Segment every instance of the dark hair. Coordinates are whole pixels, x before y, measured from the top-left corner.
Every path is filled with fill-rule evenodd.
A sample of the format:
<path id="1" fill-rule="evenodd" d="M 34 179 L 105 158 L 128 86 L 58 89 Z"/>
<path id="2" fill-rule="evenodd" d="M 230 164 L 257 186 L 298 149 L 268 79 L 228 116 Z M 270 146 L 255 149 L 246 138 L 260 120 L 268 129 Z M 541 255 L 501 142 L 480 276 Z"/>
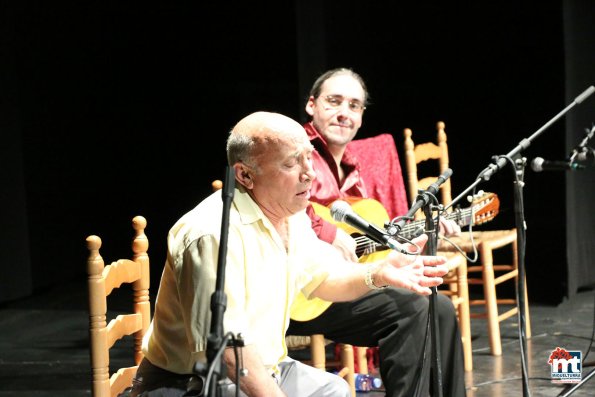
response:
<path id="1" fill-rule="evenodd" d="M 351 69 L 347 68 L 336 68 L 325 72 L 317 78 L 312 87 L 310 91 L 310 95 L 314 98 L 318 98 L 321 92 L 322 86 L 327 80 L 333 77 L 340 75 L 347 75 L 353 77 L 361 86 L 364 92 L 364 106 L 368 105 L 369 94 L 365 83 L 362 77 Z"/>

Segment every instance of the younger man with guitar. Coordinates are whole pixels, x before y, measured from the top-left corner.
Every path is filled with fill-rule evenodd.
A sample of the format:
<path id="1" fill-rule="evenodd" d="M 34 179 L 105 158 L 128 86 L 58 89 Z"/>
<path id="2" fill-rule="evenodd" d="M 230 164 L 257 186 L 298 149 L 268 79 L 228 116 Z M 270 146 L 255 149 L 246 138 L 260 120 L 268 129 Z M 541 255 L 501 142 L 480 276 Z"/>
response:
<path id="1" fill-rule="evenodd" d="M 288 335 L 309 335 L 321 333 L 333 341 L 360 346 L 379 346 L 380 372 L 388 396 L 429 395 L 431 357 L 424 357 L 424 342 L 427 328 L 429 300 L 401 289 L 387 288 L 372 292 L 354 301 L 323 305 L 320 314 L 311 308 L 313 302 L 300 299 L 294 304 Z M 313 85 L 305 109 L 312 119 L 304 126 L 315 149 L 313 156 L 313 167 L 317 174 L 311 190 L 311 201 L 326 205 L 337 199 L 349 197 L 367 198 L 365 183 L 361 176 L 359 160 L 347 148 L 361 126 L 367 99 L 367 91 L 363 79 L 350 69 L 333 69 L 321 75 Z M 454 307 L 447 297 L 438 294 L 436 313 L 439 318 L 443 396 L 465 396 L 464 370 L 461 341 Z M 345 232 L 316 215 L 312 207 L 307 210 L 313 222 L 313 227 L 320 239 L 331 243 L 351 259 L 355 257 L 355 241 Z M 445 234 L 458 233 L 458 227 L 454 223 L 446 222 L 441 225 Z"/>

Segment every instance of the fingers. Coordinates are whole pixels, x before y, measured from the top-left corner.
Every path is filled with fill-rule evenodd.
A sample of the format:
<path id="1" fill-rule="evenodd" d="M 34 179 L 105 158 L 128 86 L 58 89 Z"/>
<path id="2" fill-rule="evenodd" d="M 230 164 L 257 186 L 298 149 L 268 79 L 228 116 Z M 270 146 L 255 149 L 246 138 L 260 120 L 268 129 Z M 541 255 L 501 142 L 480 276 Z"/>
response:
<path id="1" fill-rule="evenodd" d="M 431 277 L 441 277 L 447 274 L 448 273 L 448 269 L 446 266 L 442 265 L 439 265 L 435 266 L 428 266 L 424 267 L 423 272 L 424 276 Z"/>
<path id="2" fill-rule="evenodd" d="M 431 291 L 430 287 L 437 287 L 443 283 L 443 278 L 438 276 L 434 277 L 429 277 L 424 275 L 420 277 L 412 283 L 413 288 L 411 289 L 417 293 L 420 293 L 424 295 L 430 295 L 432 291 Z"/>
<path id="3" fill-rule="evenodd" d="M 460 226 L 455 222 L 444 218 L 440 218 L 440 232 L 444 235 L 448 237 L 449 236 L 457 236 L 460 234 L 461 230 Z"/>
<path id="4" fill-rule="evenodd" d="M 418 294 L 423 295 L 430 295 L 432 292 L 431 287 L 435 287 L 443 283 L 443 279 L 440 277 L 423 277 L 411 280 L 405 280 L 400 287 L 408 289 Z"/>
<path id="5" fill-rule="evenodd" d="M 428 296 L 431 295 L 432 292 L 430 288 L 426 287 L 423 287 L 416 285 L 411 288 L 408 288 L 412 291 L 420 295 Z"/>
<path id="6" fill-rule="evenodd" d="M 419 261 L 416 262 L 404 267 L 380 266 L 377 275 L 380 280 L 382 280 L 382 284 L 394 286 L 408 289 L 418 294 L 427 295 L 431 293 L 430 287 L 434 287 L 443 283 L 442 276 L 447 273 L 447 267 L 441 264 L 433 266 L 425 266 Z"/>
<path id="7" fill-rule="evenodd" d="M 412 240 L 412 244 L 408 244 L 407 243 L 406 248 L 408 252 L 415 253 L 423 251 L 423 249 L 428 240 L 428 236 L 425 234 L 421 234 L 421 235 L 417 237 Z"/>
<path id="8" fill-rule="evenodd" d="M 404 255 L 395 251 L 393 251 L 386 257 L 386 261 L 395 267 L 403 267 L 415 265 L 424 266 L 437 266 L 446 263 L 447 258 L 440 256 L 424 256 Z"/>
<path id="9" fill-rule="evenodd" d="M 421 283 L 421 277 L 401 277 L 398 279 L 390 280 L 389 285 L 396 287 L 405 289 L 410 290 L 418 294 L 423 295 L 427 295 L 431 294 L 431 289 L 427 286 L 421 285 L 426 283 Z"/>
<path id="10" fill-rule="evenodd" d="M 379 269 L 381 279 L 383 283 L 397 287 L 405 288 L 422 295 L 431 295 L 431 288 L 439 285 L 443 283 L 443 276 L 448 273 L 448 269 L 446 265 L 447 258 L 440 256 L 421 256 L 405 255 L 395 252 L 391 252 L 384 263 Z M 416 243 L 426 244 L 427 238 L 425 235 L 420 238 L 416 239 Z"/>
<path id="11" fill-rule="evenodd" d="M 447 258 L 443 256 L 421 256 L 420 259 L 422 262 L 424 266 L 436 266 L 444 264 L 447 262 Z"/>

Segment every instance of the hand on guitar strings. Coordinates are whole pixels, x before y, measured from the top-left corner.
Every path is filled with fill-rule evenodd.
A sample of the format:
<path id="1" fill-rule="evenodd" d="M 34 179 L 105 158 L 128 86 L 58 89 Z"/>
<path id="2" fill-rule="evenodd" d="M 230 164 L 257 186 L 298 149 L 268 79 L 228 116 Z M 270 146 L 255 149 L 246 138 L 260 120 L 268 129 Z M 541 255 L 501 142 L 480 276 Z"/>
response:
<path id="1" fill-rule="evenodd" d="M 455 221 L 448 219 L 444 217 L 439 217 L 439 234 L 448 237 L 459 236 L 461 232 L 461 228 Z"/>

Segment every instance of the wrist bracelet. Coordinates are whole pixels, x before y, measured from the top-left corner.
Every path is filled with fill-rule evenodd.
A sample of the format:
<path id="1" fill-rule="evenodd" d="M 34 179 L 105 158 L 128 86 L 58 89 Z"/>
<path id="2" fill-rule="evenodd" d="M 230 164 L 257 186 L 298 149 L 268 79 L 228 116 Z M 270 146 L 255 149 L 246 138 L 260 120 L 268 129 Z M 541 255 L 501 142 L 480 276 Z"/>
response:
<path id="1" fill-rule="evenodd" d="M 377 286 L 374 282 L 374 277 L 373 272 L 377 269 L 377 265 L 373 263 L 371 263 L 367 265 L 367 266 L 364 280 L 367 287 L 372 290 L 376 290 L 383 289 L 388 287 L 387 285 L 381 286 Z"/>

